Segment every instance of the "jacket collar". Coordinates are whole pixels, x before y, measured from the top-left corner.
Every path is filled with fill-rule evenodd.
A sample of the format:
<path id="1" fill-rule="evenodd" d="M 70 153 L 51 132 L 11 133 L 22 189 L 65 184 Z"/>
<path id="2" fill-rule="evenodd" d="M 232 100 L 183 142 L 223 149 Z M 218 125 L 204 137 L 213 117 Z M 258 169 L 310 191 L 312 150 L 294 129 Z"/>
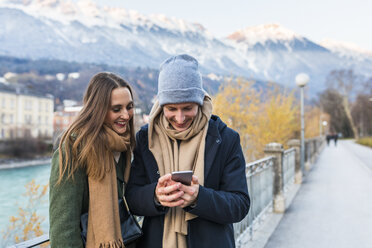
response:
<path id="1" fill-rule="evenodd" d="M 212 116 L 209 122 L 205 148 L 205 155 L 204 176 L 206 179 L 214 162 L 214 159 L 218 150 L 218 148 L 222 141 L 220 133 L 220 129 L 222 130 L 226 125 L 216 116 Z"/>

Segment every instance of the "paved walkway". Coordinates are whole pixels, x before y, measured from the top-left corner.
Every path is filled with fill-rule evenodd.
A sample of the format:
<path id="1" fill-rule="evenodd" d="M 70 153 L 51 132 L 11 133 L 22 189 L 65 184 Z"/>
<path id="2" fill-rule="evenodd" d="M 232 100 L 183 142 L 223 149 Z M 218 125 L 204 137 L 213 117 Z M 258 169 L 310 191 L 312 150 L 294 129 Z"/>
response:
<path id="1" fill-rule="evenodd" d="M 330 146 L 325 148 L 318 160 L 306 177 L 299 191 L 274 232 L 267 243 L 265 248 L 324 248 L 372 248 L 372 149 L 361 146 L 351 141 L 339 141 L 337 148 L 332 141 Z"/>

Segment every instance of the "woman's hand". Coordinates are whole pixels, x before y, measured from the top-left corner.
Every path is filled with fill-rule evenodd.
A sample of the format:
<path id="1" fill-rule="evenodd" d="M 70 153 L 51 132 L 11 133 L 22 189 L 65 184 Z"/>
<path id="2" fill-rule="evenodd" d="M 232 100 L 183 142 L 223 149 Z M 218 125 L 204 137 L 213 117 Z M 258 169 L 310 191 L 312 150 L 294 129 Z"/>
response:
<path id="1" fill-rule="evenodd" d="M 189 186 L 182 184 L 181 185 L 179 189 L 180 191 L 184 192 L 183 196 L 181 196 L 181 199 L 185 200 L 184 201 L 181 205 L 182 208 L 189 206 L 195 203 L 199 192 L 199 184 L 197 176 L 193 175 L 192 178 L 192 182 L 190 186 Z"/>
<path id="2" fill-rule="evenodd" d="M 184 202 L 184 199 L 180 198 L 184 195 L 184 191 L 180 190 L 182 186 L 182 184 L 178 182 L 171 180 L 171 174 L 166 174 L 158 179 L 158 182 L 155 191 L 155 197 L 156 199 L 162 206 L 171 207 L 181 206 Z"/>

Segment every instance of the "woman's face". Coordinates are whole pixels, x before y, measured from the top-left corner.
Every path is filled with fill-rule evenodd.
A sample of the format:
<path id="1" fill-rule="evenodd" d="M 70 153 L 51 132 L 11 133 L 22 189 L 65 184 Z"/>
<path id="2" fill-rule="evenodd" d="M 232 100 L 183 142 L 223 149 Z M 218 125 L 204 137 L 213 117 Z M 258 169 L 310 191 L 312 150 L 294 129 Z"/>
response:
<path id="1" fill-rule="evenodd" d="M 128 125 L 133 116 L 133 101 L 132 97 L 128 88 L 124 87 L 114 89 L 111 93 L 111 103 L 107 112 L 104 123 L 113 129 L 114 131 L 120 135 L 125 133 Z"/>
<path id="2" fill-rule="evenodd" d="M 165 117 L 175 130 L 179 131 L 183 131 L 190 127 L 198 112 L 198 104 L 196 103 L 179 103 L 177 104 L 167 104 L 163 106 L 163 110 L 164 114 Z"/>

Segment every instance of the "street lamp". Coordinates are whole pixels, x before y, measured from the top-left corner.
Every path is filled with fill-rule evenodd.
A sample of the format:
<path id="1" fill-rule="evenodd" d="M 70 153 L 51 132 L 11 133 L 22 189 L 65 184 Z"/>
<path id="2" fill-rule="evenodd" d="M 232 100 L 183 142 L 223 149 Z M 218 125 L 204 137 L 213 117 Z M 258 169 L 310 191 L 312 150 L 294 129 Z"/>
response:
<path id="1" fill-rule="evenodd" d="M 326 127 L 328 123 L 326 122 L 328 121 L 323 121 L 322 123 L 323 129 L 322 133 L 320 134 L 323 135 L 323 130 L 324 132 L 325 134 L 326 132 Z"/>
<path id="2" fill-rule="evenodd" d="M 301 138 L 300 157 L 300 162 L 302 173 L 304 173 L 304 147 L 305 149 L 304 140 L 304 130 L 305 126 L 304 119 L 304 88 L 308 82 L 309 81 L 309 77 L 308 75 L 304 73 L 301 73 L 297 75 L 295 79 L 297 86 L 301 87 L 300 88 L 301 98 L 301 106 L 300 104 L 301 112 Z"/>

